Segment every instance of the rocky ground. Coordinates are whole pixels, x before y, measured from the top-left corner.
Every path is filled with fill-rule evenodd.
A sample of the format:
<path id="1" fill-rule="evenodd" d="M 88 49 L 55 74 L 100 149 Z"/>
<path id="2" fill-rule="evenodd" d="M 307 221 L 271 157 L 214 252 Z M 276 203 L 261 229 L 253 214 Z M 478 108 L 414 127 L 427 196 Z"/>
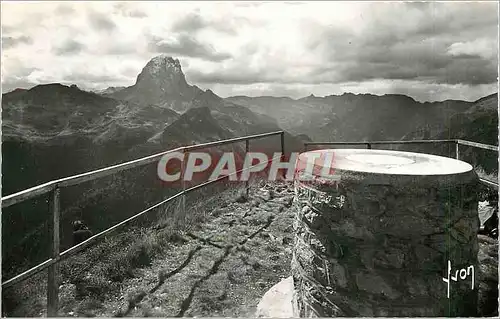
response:
<path id="1" fill-rule="evenodd" d="M 143 263 L 136 262 L 132 272 L 119 269 L 119 263 L 127 258 L 108 259 L 110 247 L 105 243 L 76 257 L 69 268 L 62 265 L 63 281 L 60 287 L 60 317 L 91 317 L 95 316 L 116 317 L 126 316 L 139 317 L 153 316 L 166 317 L 198 317 L 202 316 L 231 317 L 255 316 L 258 303 L 268 290 L 283 279 L 290 276 L 291 254 L 293 242 L 293 188 L 284 183 L 261 184 L 252 188 L 248 200 L 241 196 L 223 194 L 224 201 L 212 208 L 208 208 L 204 219 L 198 222 L 188 221 L 193 227 L 176 233 L 167 240 L 160 240 L 163 235 L 158 230 L 152 229 L 147 230 L 149 238 L 157 241 L 155 257 Z M 493 316 L 498 313 L 498 241 L 479 235 L 479 280 L 480 316 Z M 43 273 L 33 279 L 37 284 L 32 284 L 20 294 L 24 300 L 13 315 L 20 316 L 45 316 L 45 288 L 43 282 L 47 275 Z M 144 233 L 135 234 L 128 231 L 124 237 L 113 235 L 113 249 L 117 254 L 128 249 L 132 240 L 138 240 Z M 117 279 L 103 273 L 109 273 L 111 268 L 114 274 L 124 272 L 128 273 Z M 139 260 L 143 250 L 132 250 Z M 78 282 L 71 278 L 83 278 Z"/>
<path id="2" fill-rule="evenodd" d="M 479 316 L 494 317 L 498 317 L 498 269 L 499 265 L 498 252 L 498 240 L 482 235 L 478 235 L 479 250 L 478 255 L 479 269 L 478 273 L 479 277 L 478 294 L 479 298 L 478 302 Z"/>
<path id="3" fill-rule="evenodd" d="M 283 184 L 275 184 L 252 190 L 248 200 L 240 197 L 210 212 L 210 216 L 205 223 L 199 225 L 192 230 L 180 234 L 180 240 L 165 247 L 161 258 L 154 259 L 150 266 L 137 270 L 132 278 L 125 279 L 115 291 L 110 292 L 100 303 L 91 298 L 84 302 L 76 300 L 79 293 L 75 284 L 66 283 L 61 286 L 61 303 L 60 316 L 103 316 L 107 317 L 124 316 L 142 317 L 149 316 L 174 317 L 191 316 L 211 316 L 226 317 L 254 316 L 255 308 L 265 292 L 282 279 L 289 276 L 290 270 L 291 246 L 293 242 L 292 211 L 293 189 Z"/>
<path id="4" fill-rule="evenodd" d="M 479 271 L 478 270 L 479 280 L 478 296 L 479 298 L 478 307 L 480 316 L 494 317 L 499 315 L 498 310 L 498 273 L 499 269 L 498 246 L 498 239 L 494 239 L 487 236 L 478 235 L 478 239 L 479 249 L 478 253 Z M 485 221 L 493 215 L 495 208 L 485 201 L 479 203 L 478 208 L 479 217 L 481 225 L 483 225 Z"/>

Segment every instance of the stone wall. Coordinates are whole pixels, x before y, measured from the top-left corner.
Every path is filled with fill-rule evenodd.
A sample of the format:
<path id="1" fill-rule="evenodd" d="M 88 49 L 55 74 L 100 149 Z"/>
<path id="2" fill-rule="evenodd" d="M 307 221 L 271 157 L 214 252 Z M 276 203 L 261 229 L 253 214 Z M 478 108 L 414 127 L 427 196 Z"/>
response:
<path id="1" fill-rule="evenodd" d="M 295 181 L 295 193 L 296 216 L 294 226 L 296 234 L 293 254 L 292 267 L 297 305 L 296 316 L 307 317 L 363 316 L 475 316 L 477 306 L 477 258 L 478 246 L 477 237 L 478 221 L 477 206 L 478 202 L 477 193 L 478 178 L 474 172 L 440 176 L 410 176 L 338 171 L 342 178 L 338 186 L 311 182 L 306 183 Z M 449 259 L 452 264 L 451 276 L 464 267 L 474 266 L 474 289 L 472 289 L 472 274 L 457 282 L 450 280 L 450 299 L 447 298 L 447 285 L 443 280 L 447 275 L 447 263 Z"/>

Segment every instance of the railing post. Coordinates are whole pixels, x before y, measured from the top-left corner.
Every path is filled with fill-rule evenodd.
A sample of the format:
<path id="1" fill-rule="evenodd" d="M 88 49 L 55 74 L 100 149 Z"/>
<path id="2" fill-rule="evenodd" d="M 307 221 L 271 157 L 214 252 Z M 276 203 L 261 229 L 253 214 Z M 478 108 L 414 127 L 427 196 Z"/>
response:
<path id="1" fill-rule="evenodd" d="M 285 147 L 284 136 L 284 132 L 281 132 L 280 136 L 281 138 L 281 155 L 283 159 L 285 155 Z"/>
<path id="2" fill-rule="evenodd" d="M 455 155 L 457 160 L 461 159 L 460 158 L 459 149 L 459 141 L 457 140 L 455 140 Z"/>
<path id="3" fill-rule="evenodd" d="M 306 143 L 304 143 L 304 152 L 307 152 L 308 144 Z"/>
<path id="4" fill-rule="evenodd" d="M 249 183 L 248 179 L 250 178 L 250 174 L 245 182 L 245 186 L 246 198 L 248 198 L 249 194 Z M 245 159 L 247 155 L 248 157 L 249 147 L 249 139 L 245 140 Z M 252 164 L 251 162 L 250 165 Z"/>
<path id="5" fill-rule="evenodd" d="M 367 143 L 367 149 L 372 149 L 371 143 Z"/>
<path id="6" fill-rule="evenodd" d="M 185 164 L 186 156 L 185 149 L 183 149 L 183 155 L 181 165 L 181 184 L 183 195 L 182 193 L 181 202 L 181 215 L 183 220 L 185 221 L 186 217 L 186 197 L 185 193 L 184 193 L 186 189 L 185 180 Z"/>
<path id="7" fill-rule="evenodd" d="M 60 189 L 57 187 L 51 192 L 50 205 L 52 216 L 49 221 L 52 240 L 51 258 L 58 260 L 60 256 Z M 59 290 L 59 265 L 57 262 L 48 267 L 47 296 L 47 317 L 57 317 L 58 314 L 59 302 L 58 294 Z"/>
<path id="8" fill-rule="evenodd" d="M 284 135 L 284 131 L 282 131 L 280 135 L 281 139 L 281 159 L 284 160 L 285 160 L 285 146 Z M 286 172 L 287 171 L 283 170 L 283 179 L 286 180 Z"/>

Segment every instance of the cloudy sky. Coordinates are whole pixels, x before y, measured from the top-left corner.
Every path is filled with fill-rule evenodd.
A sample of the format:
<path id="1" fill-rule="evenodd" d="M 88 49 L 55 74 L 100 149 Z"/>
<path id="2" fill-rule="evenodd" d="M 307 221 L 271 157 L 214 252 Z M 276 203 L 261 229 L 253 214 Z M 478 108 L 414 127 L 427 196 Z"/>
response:
<path id="1" fill-rule="evenodd" d="M 429 3 L 309 2 L 254 3 L 248 2 L 33 2 L 1 2 L 2 57 L 2 89 L 4 93 L 18 87 L 28 88 L 40 83 L 60 82 L 66 84 L 74 83 L 84 89 L 100 89 L 112 86 L 126 86 L 134 84 L 137 75 L 150 58 L 163 53 L 179 58 L 188 82 L 213 91 L 221 96 L 244 95 L 252 96 L 265 95 L 300 97 L 312 94 L 321 96 L 345 92 L 378 94 L 391 93 L 407 94 L 420 101 L 452 99 L 474 100 L 497 91 L 498 61 L 498 2 Z"/>

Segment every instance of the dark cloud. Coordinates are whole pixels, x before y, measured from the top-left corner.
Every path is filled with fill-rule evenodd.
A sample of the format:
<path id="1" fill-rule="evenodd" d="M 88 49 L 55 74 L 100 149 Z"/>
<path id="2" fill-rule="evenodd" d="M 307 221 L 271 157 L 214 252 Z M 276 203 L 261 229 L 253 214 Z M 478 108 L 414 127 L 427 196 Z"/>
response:
<path id="1" fill-rule="evenodd" d="M 186 16 L 174 23 L 172 27 L 172 31 L 176 32 L 189 33 L 194 33 L 206 29 L 210 28 L 220 32 L 225 33 L 232 35 L 237 34 L 236 30 L 237 26 L 243 23 L 247 22 L 247 20 L 243 18 L 233 18 L 228 20 L 220 21 L 211 21 L 201 16 L 198 12 L 196 12 L 186 15 Z"/>
<path id="2" fill-rule="evenodd" d="M 497 14 L 498 8 L 489 3 L 460 2 L 460 3 L 429 2 L 420 6 L 419 18 L 412 29 L 416 30 L 415 35 L 423 35 L 430 36 L 438 34 L 458 34 L 462 33 L 461 36 L 467 36 L 472 33 L 476 35 L 487 33 L 490 35 L 497 34 L 498 17 Z"/>
<path id="3" fill-rule="evenodd" d="M 242 25 L 264 27 L 269 23 L 280 25 L 281 21 L 268 21 L 268 17 L 230 17 L 214 18 L 205 16 L 203 10 L 196 10 L 175 20 L 172 33 L 173 37 L 152 37 L 147 29 L 143 33 L 150 52 L 142 48 L 142 37 L 136 45 L 112 41 L 98 48 L 95 53 L 117 55 L 134 54 L 136 59 L 149 59 L 152 51 L 187 58 L 197 58 L 214 62 L 225 61 L 212 72 L 207 72 L 200 64 L 200 69 L 186 68 L 186 76 L 190 82 L 204 84 L 208 87 L 220 85 L 229 88 L 255 88 L 256 95 L 263 90 L 270 95 L 293 95 L 302 94 L 302 88 L 322 87 L 326 93 L 330 87 L 336 88 L 348 85 L 381 93 L 389 92 L 402 93 L 429 98 L 434 94 L 455 94 L 459 87 L 466 87 L 468 94 L 497 82 L 498 48 L 498 6 L 484 3 L 373 3 L 369 10 L 362 10 L 358 26 L 348 21 L 346 28 L 320 25 L 314 17 L 296 19 L 301 22 L 307 18 L 308 24 L 299 26 L 300 31 L 292 35 L 295 39 L 304 41 L 305 50 L 300 44 L 282 49 L 259 39 L 251 39 L 237 49 L 241 52 L 234 60 L 222 47 L 210 45 L 209 38 L 213 32 L 201 33 L 206 30 L 224 33 L 215 36 L 235 35 Z M 92 10 L 87 15 L 90 30 L 83 28 L 69 30 L 73 39 L 101 32 L 119 31 L 112 18 L 118 16 L 136 18 L 143 18 L 147 16 L 141 9 L 123 2 L 116 4 L 108 15 Z M 136 77 L 137 70 L 129 69 L 114 75 L 73 74 L 63 79 L 70 83 L 80 83 L 92 85 L 96 83 L 116 83 L 118 77 L 123 79 Z M 26 22 L 26 32 L 18 33 L 23 28 L 2 25 L 4 50 L 22 44 L 32 44 L 30 24 Z M 52 50 L 54 54 L 65 55 L 76 54 L 87 48 L 76 40 L 68 40 Z M 26 74 L 10 74 L 5 84 L 7 88 L 30 87 L 35 84 L 25 79 L 33 77 Z M 69 5 L 61 4 L 54 13 L 70 20 L 75 12 Z M 146 22 L 138 19 L 124 19 L 129 22 Z M 257 4 L 243 3 L 236 6 L 253 6 Z M 70 27 L 65 25 L 58 27 L 58 31 Z M 295 52 L 296 48 L 303 49 L 305 53 Z M 265 83 L 265 85 L 246 85 L 254 83 Z M 290 56 L 297 56 L 296 60 L 290 61 Z M 387 83 L 398 83 L 392 88 Z M 20 52 L 26 48 L 19 47 Z"/>
<path id="4" fill-rule="evenodd" d="M 144 18 L 148 16 L 146 12 L 143 11 L 136 8 L 131 7 L 128 3 L 120 2 L 122 3 L 117 3 L 113 5 L 115 12 L 121 15 L 126 17 L 137 18 Z"/>
<path id="5" fill-rule="evenodd" d="M 2 48 L 5 49 L 15 47 L 20 44 L 32 44 L 33 42 L 32 38 L 28 36 L 24 36 L 14 37 L 9 36 L 5 37 L 2 37 Z"/>
<path id="6" fill-rule="evenodd" d="M 196 83 L 201 83 L 205 84 L 209 83 L 226 84 L 245 84 L 260 83 L 273 82 L 275 79 L 265 73 L 261 73 L 249 71 L 242 68 L 231 68 L 224 71 L 212 72 L 202 72 L 198 70 L 192 70 L 186 71 L 186 76 L 192 81 Z"/>
<path id="7" fill-rule="evenodd" d="M 475 41 L 474 37 L 466 38 L 462 32 L 452 33 L 436 31 L 432 37 L 423 36 L 427 32 L 414 32 L 410 33 L 390 31 L 376 28 L 371 32 L 365 32 L 361 36 L 341 30 L 330 30 L 321 44 L 312 43 L 311 49 L 321 49 L 329 61 L 335 62 L 334 66 L 315 71 L 319 75 L 332 75 L 328 80 L 334 82 L 342 82 L 346 81 L 361 82 L 374 79 L 415 80 L 423 80 L 446 84 L 489 84 L 497 81 L 497 58 L 491 57 L 484 57 L 479 53 L 475 54 L 449 55 L 449 47 L 458 40 Z M 492 50 L 499 44 L 490 38 Z M 491 24 L 490 28 L 497 28 Z"/>
<path id="8" fill-rule="evenodd" d="M 431 6 L 433 5 L 432 2 L 420 2 L 414 1 L 416 2 L 409 2 L 411 1 L 407 2 L 404 5 L 410 8 L 413 8 L 422 10 L 426 10 Z"/>
<path id="9" fill-rule="evenodd" d="M 62 79 L 64 82 L 77 83 L 82 83 L 86 82 L 91 83 L 113 83 L 117 81 L 116 75 L 104 74 L 98 75 L 100 74 L 92 74 L 84 72 L 74 72 L 73 74 L 67 75 Z"/>
<path id="10" fill-rule="evenodd" d="M 77 41 L 72 39 L 68 39 L 60 46 L 52 49 L 52 52 L 57 55 L 72 55 L 77 54 L 83 51 L 86 47 L 81 43 Z"/>
<path id="11" fill-rule="evenodd" d="M 212 72 L 205 72 L 194 69 L 187 70 L 186 75 L 189 79 L 196 83 L 211 84 L 209 83 L 226 84 L 231 84 L 244 85 L 256 83 L 270 83 L 278 85 L 283 84 L 317 84 L 324 81 L 318 81 L 316 77 L 306 76 L 302 73 L 297 72 L 293 67 L 279 64 L 264 65 L 259 68 L 249 68 L 248 64 L 244 64 L 246 60 L 242 60 L 240 64 L 218 69 Z"/>
<path id="12" fill-rule="evenodd" d="M 172 27 L 172 31 L 177 32 L 195 32 L 205 28 L 209 25 L 198 13 L 192 13 L 177 21 Z"/>
<path id="13" fill-rule="evenodd" d="M 262 85 L 245 85 L 239 86 L 214 84 L 216 85 L 203 85 L 202 90 L 210 89 L 221 97 L 242 96 L 259 97 L 268 96 L 281 97 L 300 98 L 311 94 L 310 88 L 306 87 L 298 87 L 296 88 L 285 85 L 276 84 Z"/>
<path id="14" fill-rule="evenodd" d="M 88 13 L 88 18 L 91 26 L 94 30 L 99 31 L 105 31 L 107 32 L 115 30 L 117 26 L 116 25 L 113 21 L 112 19 L 101 13 L 93 11 L 92 11 Z"/>
<path id="15" fill-rule="evenodd" d="M 38 82 L 33 82 L 27 78 L 35 71 L 43 71 L 39 68 L 33 67 L 28 67 L 24 65 L 22 61 L 17 58 L 9 58 L 9 64 L 19 65 L 15 68 L 9 68 L 9 76 L 4 78 L 2 82 L 2 93 L 9 92 L 17 88 L 29 89 L 39 84 Z"/>
<path id="16" fill-rule="evenodd" d="M 125 43 L 111 43 L 109 47 L 105 50 L 106 54 L 115 55 L 121 55 L 136 54 L 137 52 L 137 47 L 133 45 Z"/>
<path id="17" fill-rule="evenodd" d="M 377 80 L 393 80 L 414 81 L 438 84 L 450 84 L 479 85 L 497 83 L 498 47 L 497 30 L 498 18 L 489 6 L 483 6 L 470 3 L 453 5 L 432 3 L 410 5 L 391 3 L 389 8 L 394 11 L 374 12 L 363 30 L 334 27 L 325 28 L 312 20 L 305 21 L 303 38 L 308 52 L 315 54 L 324 62 L 311 67 L 308 75 L 294 71 L 294 66 L 283 67 L 280 63 L 267 65 L 257 70 L 249 69 L 248 65 L 239 64 L 210 73 L 191 71 L 190 76 L 193 80 L 202 83 L 244 84 L 259 83 L 307 84 L 358 82 Z M 468 48 L 460 51 L 450 49 L 456 43 Z M 484 39 L 483 46 L 478 46 L 473 43 L 479 38 Z M 241 56 L 239 60 L 249 60 L 249 57 Z M 378 4 L 373 8 L 378 9 L 383 6 Z M 296 64 L 305 65 L 304 61 Z"/>
<path id="18" fill-rule="evenodd" d="M 7 34 L 15 30 L 15 28 L 11 26 L 5 25 L 2 24 L 1 27 L 1 31 L 3 35 Z"/>
<path id="19" fill-rule="evenodd" d="M 231 58 L 229 54 L 217 52 L 212 46 L 199 42 L 193 37 L 187 34 L 179 34 L 175 39 L 171 40 L 162 39 L 157 37 L 151 37 L 148 45 L 150 50 L 156 53 L 163 53 L 172 55 L 176 55 L 188 57 L 199 58 L 211 61 L 222 61 Z"/>
<path id="20" fill-rule="evenodd" d="M 122 70 L 121 71 L 120 73 L 122 76 L 130 78 L 131 77 L 137 77 L 138 73 L 138 72 L 137 68 L 131 67 L 127 67 Z M 183 66 L 185 65 L 183 64 L 182 64 Z"/>
<path id="21" fill-rule="evenodd" d="M 2 86 L 2 94 L 13 91 L 14 90 L 18 88 L 27 89 L 29 89 L 39 84 L 28 80 L 24 78 L 9 78 L 1 82 Z"/>
<path id="22" fill-rule="evenodd" d="M 56 9 L 56 13 L 59 15 L 69 15 L 75 13 L 75 10 L 70 6 L 63 4 L 61 5 L 59 5 Z"/>
<path id="23" fill-rule="evenodd" d="M 26 77 L 33 73 L 35 71 L 41 71 L 41 69 L 33 67 L 29 67 L 24 66 L 20 67 L 15 70 L 15 74 L 12 74 L 18 77 Z"/>
<path id="24" fill-rule="evenodd" d="M 135 18 L 143 18 L 148 17 L 147 13 L 143 11 L 135 9 L 136 10 L 131 10 L 127 12 L 127 16 Z"/>
<path id="25" fill-rule="evenodd" d="M 244 85 L 258 83 L 268 83 L 277 85 L 286 84 L 313 84 L 328 83 L 332 81 L 325 81 L 311 72 L 305 76 L 304 73 L 300 73 L 290 66 L 276 64 L 254 69 L 249 69 L 248 65 L 238 64 L 212 72 L 204 72 L 192 69 L 186 71 L 186 75 L 192 82 L 207 84 L 213 83 L 222 84 L 231 84 Z"/>
<path id="26" fill-rule="evenodd" d="M 334 45 L 328 45 L 324 48 L 329 54 L 329 62 L 325 62 L 323 66 L 310 67 L 308 74 L 295 72 L 292 66 L 285 68 L 278 64 L 253 70 L 241 64 L 208 73 L 192 70 L 188 74 L 195 82 L 204 83 L 239 84 L 264 83 L 303 84 L 362 82 L 379 79 L 398 80 L 411 80 L 442 84 L 467 84 L 474 85 L 495 83 L 497 79 L 497 58 L 489 59 L 476 54 L 464 54 L 452 56 L 447 53 L 448 49 L 446 45 L 419 43 L 396 43 L 386 46 L 372 46 L 366 45 L 353 39 L 342 44 L 337 40 Z"/>
<path id="27" fill-rule="evenodd" d="M 290 68 L 284 69 L 276 68 L 258 71 L 250 70 L 246 70 L 245 67 L 233 67 L 222 71 L 210 72 L 203 72 L 196 70 L 190 70 L 186 71 L 186 76 L 192 81 L 196 83 L 209 84 L 225 84 L 246 85 L 258 83 L 287 84 L 300 84 L 305 85 L 309 84 L 340 83 L 336 80 L 324 79 L 318 77 L 298 75 L 283 75 L 286 73 L 291 74 L 294 72 Z"/>
<path id="28" fill-rule="evenodd" d="M 303 88 L 297 89 L 299 88 L 291 88 L 284 85 L 273 85 L 268 88 L 257 88 L 254 90 L 249 90 L 255 96 L 267 96 L 284 97 L 288 97 L 297 98 L 305 96 L 311 94 L 307 89 Z"/>

